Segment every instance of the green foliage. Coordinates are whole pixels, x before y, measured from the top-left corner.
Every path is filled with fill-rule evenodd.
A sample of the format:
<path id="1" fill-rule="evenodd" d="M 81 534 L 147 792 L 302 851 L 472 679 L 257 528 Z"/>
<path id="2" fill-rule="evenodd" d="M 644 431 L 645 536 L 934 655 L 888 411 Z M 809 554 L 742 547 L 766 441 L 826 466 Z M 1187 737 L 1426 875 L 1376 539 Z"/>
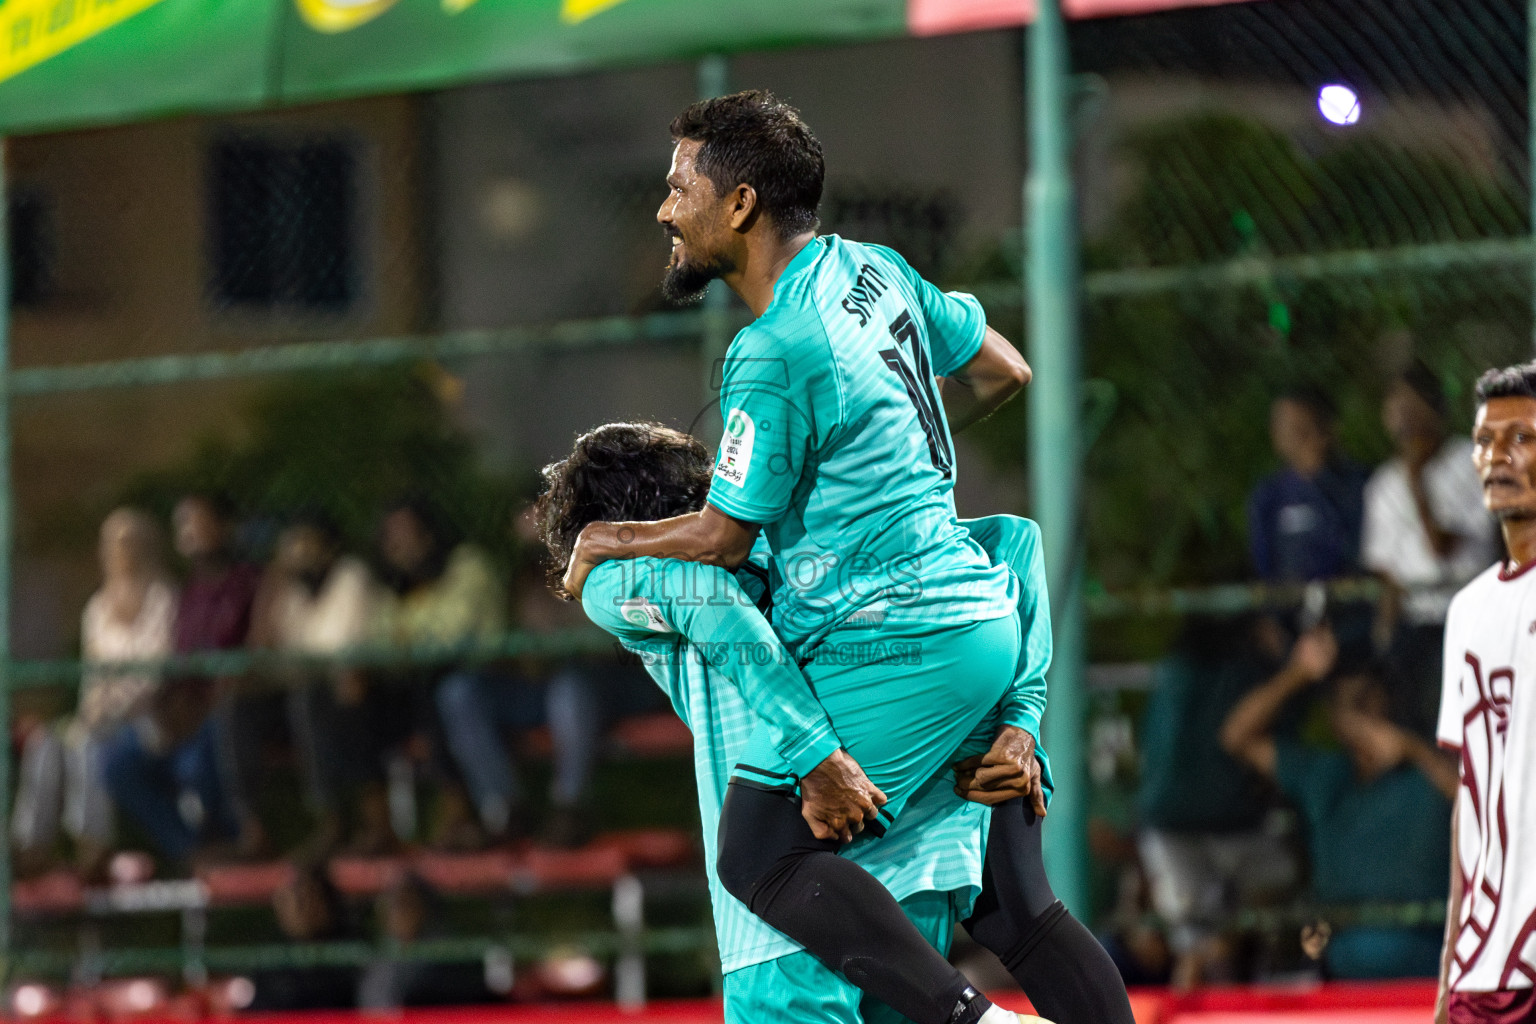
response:
<path id="1" fill-rule="evenodd" d="M 1358 461 L 1371 464 L 1390 455 L 1379 421 L 1379 401 L 1391 376 L 1416 354 L 1441 375 L 1456 409 L 1455 430 L 1467 426 L 1469 382 L 1488 365 L 1528 358 L 1531 288 L 1528 269 L 1396 272 L 1334 279 L 1289 279 L 1278 273 L 1253 287 L 1184 288 L 1090 301 L 1083 317 L 1086 372 L 1116 397 L 1114 414 L 1092 445 L 1087 462 L 1085 523 L 1090 573 L 1109 588 L 1234 580 L 1247 576 L 1245 502 L 1254 483 L 1277 466 L 1267 434 L 1268 408 L 1275 394 L 1298 384 L 1321 388 L 1339 405 L 1342 448 Z M 1164 123 L 1130 138 L 1125 153 L 1140 177 L 1111 226 L 1084 248 L 1090 270 L 1183 265 L 1522 235 L 1530 227 L 1517 191 L 1497 176 L 1366 136 L 1349 136 L 1314 157 L 1273 128 L 1229 114 L 1206 113 Z M 1022 402 L 979 427 L 977 436 L 999 465 L 1023 469 L 1026 419 Z"/>
<path id="2" fill-rule="evenodd" d="M 381 509 L 394 498 L 419 495 L 435 503 L 462 532 L 505 558 L 510 553 L 510 517 L 518 496 L 512 484 L 481 471 L 472 440 L 453 420 L 447 407 L 433 387 L 435 367 L 351 371 L 274 380 L 248 407 L 239 436 L 216 435 L 203 438 L 189 459 L 130 482 L 122 500 L 165 511 L 187 490 L 214 490 L 228 495 L 245 515 L 276 518 L 298 510 L 321 510 L 336 520 L 351 544 L 364 551 L 371 546 Z"/>
<path id="3" fill-rule="evenodd" d="M 1130 140 L 1128 149 L 1144 175 L 1135 199 L 1124 208 L 1115 229 L 1097 254 L 1118 265 L 1172 265 L 1210 261 L 1237 255 L 1247 248 L 1254 234 L 1290 252 L 1305 245 L 1306 209 L 1317 202 L 1316 186 L 1305 162 L 1284 137 L 1265 126 L 1227 114 L 1206 114 L 1166 127 L 1145 131 Z"/>

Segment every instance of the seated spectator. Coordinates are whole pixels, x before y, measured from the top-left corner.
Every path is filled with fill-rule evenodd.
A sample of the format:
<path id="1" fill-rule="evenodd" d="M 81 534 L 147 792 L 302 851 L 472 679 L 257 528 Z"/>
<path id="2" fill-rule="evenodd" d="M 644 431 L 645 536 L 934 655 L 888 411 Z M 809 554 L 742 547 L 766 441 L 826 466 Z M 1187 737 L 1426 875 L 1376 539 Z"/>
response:
<path id="1" fill-rule="evenodd" d="M 1250 496 L 1248 507 L 1250 552 L 1259 578 L 1272 582 L 1303 582 L 1338 578 L 1358 571 L 1366 471 L 1338 452 L 1335 433 L 1336 410 L 1325 394 L 1311 389 L 1300 389 L 1283 394 L 1271 405 L 1270 435 L 1273 448 L 1285 467 L 1262 480 Z"/>
<path id="2" fill-rule="evenodd" d="M 376 609 L 373 630 L 376 641 L 397 646 L 460 651 L 470 654 L 493 644 L 505 630 L 505 604 L 502 588 L 486 553 L 474 544 L 460 543 L 456 533 L 430 503 L 409 498 L 387 509 L 380 525 L 380 550 L 385 590 Z M 443 849 L 476 849 L 485 845 L 487 829 L 494 834 L 506 826 L 493 813 L 483 828 L 450 763 L 437 764 L 444 779 L 430 842 Z M 431 721 L 446 731 L 446 723 L 437 722 L 437 687 L 444 677 L 456 673 L 434 665 L 409 675 L 429 682 L 419 694 L 425 705 L 417 711 L 418 722 Z M 433 745 L 433 757 L 446 759 L 442 735 L 436 734 Z"/>
<path id="3" fill-rule="evenodd" d="M 257 850 L 265 837 L 252 813 L 235 811 L 221 767 L 221 735 L 212 712 L 215 686 L 227 689 L 233 681 L 193 673 L 170 677 L 156 690 L 147 712 L 111 739 L 103 763 L 108 788 L 119 809 L 143 827 L 164 859 L 183 869 L 210 841 L 239 837 L 243 849 Z M 231 550 L 232 524 L 229 506 L 215 496 L 196 494 L 183 498 L 174 510 L 175 545 L 190 567 L 177 607 L 173 648 L 179 654 L 239 648 L 246 644 L 259 577 L 254 567 L 236 562 Z M 182 815 L 184 802 L 197 810 L 191 821 Z"/>
<path id="4" fill-rule="evenodd" d="M 1141 726 L 1142 750 L 1138 847 L 1152 906 L 1166 924 L 1173 959 L 1172 983 L 1184 990 L 1207 981 L 1235 981 L 1227 933 L 1232 916 L 1242 907 L 1274 898 L 1295 886 L 1298 866 L 1285 839 L 1264 830 L 1268 801 L 1244 766 L 1223 750 L 1217 736 L 1232 707 L 1279 669 L 1288 639 L 1272 618 L 1255 615 L 1239 619 L 1191 618 L 1173 652 L 1155 666 L 1153 687 Z"/>
<path id="5" fill-rule="evenodd" d="M 1437 715 L 1445 618 L 1451 597 L 1498 557 L 1493 521 L 1484 508 L 1469 437 L 1447 435 L 1446 399 L 1439 381 L 1423 363 L 1416 363 L 1392 384 L 1383 403 L 1383 423 L 1397 454 L 1374 473 L 1366 486 L 1362 552 L 1363 565 L 1382 579 L 1384 587 L 1373 633 L 1378 652 L 1387 655 L 1394 692 L 1394 711 L 1404 722 L 1425 735 L 1431 735 Z"/>
<path id="6" fill-rule="evenodd" d="M 395 1010 L 399 1008 L 490 1003 L 498 998 L 486 984 L 483 964 L 458 964 L 406 959 L 397 955 L 385 955 L 373 961 L 364 971 L 359 986 L 358 1005 L 363 1011 Z M 435 892 L 415 874 L 407 874 L 379 896 L 375 905 L 375 918 L 386 950 L 405 952 L 422 939 L 441 938 L 443 930 L 441 901 Z"/>
<path id="7" fill-rule="evenodd" d="M 386 732 L 379 720 L 388 713 L 361 667 L 287 669 L 289 724 L 318 825 L 304 852 L 307 859 L 319 859 L 335 851 L 347 838 L 345 807 L 355 797 L 359 820 L 350 844 L 351 852 L 364 856 L 386 853 L 397 845 L 390 822 L 383 756 Z M 253 646 L 302 655 L 325 656 L 356 649 L 366 643 L 379 596 L 370 570 L 360 559 L 343 553 L 339 529 L 330 518 L 317 512 L 296 516 L 279 535 L 273 561 L 265 577 L 252 637 Z"/>
<path id="8" fill-rule="evenodd" d="M 550 792 L 556 808 L 574 809 L 584 794 L 595 749 L 597 711 L 588 684 L 579 672 L 560 672 L 542 686 L 491 666 L 451 670 L 441 677 L 433 694 L 446 748 L 469 793 L 448 787 L 436 830 L 436 844 L 449 849 L 472 849 L 523 833 L 525 790 L 502 735 L 504 731 L 550 725 L 557 757 Z M 472 544 L 456 543 L 450 531 L 421 503 L 405 503 L 391 510 L 383 522 L 382 551 L 394 583 L 395 598 L 383 605 L 379 626 L 391 642 L 424 646 L 483 647 L 500 639 L 506 623 L 504 594 L 485 552 Z"/>
<path id="9" fill-rule="evenodd" d="M 1327 625 L 1302 635 L 1281 672 L 1243 698 L 1231 712 L 1221 730 L 1223 747 L 1276 784 L 1300 809 L 1307 828 L 1313 897 L 1324 905 L 1444 900 L 1449 861 L 1450 802 L 1459 784 L 1455 765 L 1425 740 L 1388 720 L 1386 692 L 1379 678 L 1367 672 L 1348 673 L 1336 681 L 1329 700 L 1330 722 L 1342 749 L 1319 749 L 1274 736 L 1274 722 L 1288 702 L 1330 676 L 1338 649 Z M 1437 926 L 1346 926 L 1334 932 L 1323 961 L 1330 978 L 1353 979 L 1436 976 L 1443 930 Z"/>
<path id="10" fill-rule="evenodd" d="M 284 1011 L 356 1008 L 359 971 L 351 966 L 318 964 L 306 967 L 284 967 L 255 971 L 250 978 L 252 985 L 250 1001 L 239 1009 L 251 1011 Z M 300 864 L 290 882 L 274 892 L 272 900 L 274 914 L 285 938 L 294 943 L 313 943 L 345 939 L 351 935 L 345 901 L 321 865 Z"/>
<path id="11" fill-rule="evenodd" d="M 76 714 L 51 725 L 40 725 L 25 736 L 12 827 L 18 869 L 24 872 L 43 866 L 52 855 L 61 825 L 75 841 L 77 866 L 88 881 L 101 879 L 114 835 L 114 811 L 102 775 L 102 759 L 109 738 L 146 710 L 160 680 L 156 671 L 108 672 L 88 668 L 83 674 Z M 82 660 L 86 663 L 145 661 L 164 657 L 171 652 L 177 595 L 165 565 L 161 534 L 150 516 L 136 509 L 119 508 L 107 516 L 101 526 L 98 550 L 103 582 L 84 607 L 81 630 Z"/>

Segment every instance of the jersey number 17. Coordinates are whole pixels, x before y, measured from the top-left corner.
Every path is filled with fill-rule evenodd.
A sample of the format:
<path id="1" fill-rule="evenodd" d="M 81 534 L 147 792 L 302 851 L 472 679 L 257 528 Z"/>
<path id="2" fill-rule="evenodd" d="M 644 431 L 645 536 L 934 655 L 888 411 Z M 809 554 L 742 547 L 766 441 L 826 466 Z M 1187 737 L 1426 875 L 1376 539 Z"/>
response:
<path id="1" fill-rule="evenodd" d="M 943 422 L 943 414 L 928 356 L 916 323 L 908 311 L 904 311 L 889 326 L 890 333 L 898 342 L 897 346 L 880 352 L 886 364 L 902 382 L 926 437 L 932 462 L 946 480 L 952 477 L 953 455 Z M 905 351 L 908 347 L 911 353 L 909 362 Z"/>

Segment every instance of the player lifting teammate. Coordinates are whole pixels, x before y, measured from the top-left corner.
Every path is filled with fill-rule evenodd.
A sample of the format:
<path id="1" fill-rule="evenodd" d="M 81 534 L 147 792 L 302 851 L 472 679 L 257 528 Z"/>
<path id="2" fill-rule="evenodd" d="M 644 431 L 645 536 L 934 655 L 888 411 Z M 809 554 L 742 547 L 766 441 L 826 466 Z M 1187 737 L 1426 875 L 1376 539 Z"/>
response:
<path id="1" fill-rule="evenodd" d="M 592 567 L 609 559 L 667 555 L 736 568 L 762 532 L 783 585 L 774 627 L 798 659 L 839 741 L 811 771 L 796 771 L 772 731 L 761 728 L 734 771 L 722 816 L 718 868 L 723 885 L 760 917 L 918 1024 L 962 1024 L 1013 1018 L 981 998 L 920 936 L 885 889 L 837 850 L 865 825 L 878 834 L 895 821 L 916 789 L 952 761 L 974 729 L 1010 692 L 1021 643 L 1012 576 L 989 560 L 954 518 L 951 432 L 989 414 L 1027 382 L 1029 370 L 971 297 L 940 293 L 890 250 L 814 234 L 823 176 L 820 145 L 794 110 L 756 91 L 696 104 L 675 120 L 670 192 L 657 217 L 674 242 L 666 289 L 676 297 L 698 292 L 717 276 L 726 281 L 758 318 L 734 339 L 724 367 L 721 407 L 726 429 L 705 508 L 658 522 L 594 523 L 582 531 L 564 585 L 576 597 Z M 1063 1020 L 1130 1021 L 1128 1001 L 1106 954 L 1057 903 L 1042 911 L 1021 898 L 1007 915 L 1010 969 L 1047 976 L 1068 970 L 1085 1002 L 1041 1011 Z M 1008 704 L 978 777 L 984 782 L 1034 773 L 1038 709 Z M 1000 802 L 996 819 L 1024 831 L 1040 827 L 1021 799 Z M 996 889 L 1005 898 L 1030 891 L 1031 864 L 1015 863 Z M 921 653 L 899 661 L 846 658 L 846 651 L 898 648 Z M 784 799 L 782 782 L 798 777 L 800 802 Z"/>
<path id="2" fill-rule="evenodd" d="M 1536 881 L 1530 869 L 1536 850 L 1536 703 L 1530 690 L 1536 683 L 1536 569 L 1536 362 L 1487 373 L 1478 382 L 1473 459 L 1482 483 L 1484 506 L 1499 520 L 1508 557 L 1473 580 L 1453 600 L 1447 618 L 1442 701 L 1437 732 L 1440 744 L 1459 753 L 1461 785 L 1453 816 L 1451 890 L 1436 1019 L 1453 1024 L 1499 1024 L 1536 1019 Z"/>

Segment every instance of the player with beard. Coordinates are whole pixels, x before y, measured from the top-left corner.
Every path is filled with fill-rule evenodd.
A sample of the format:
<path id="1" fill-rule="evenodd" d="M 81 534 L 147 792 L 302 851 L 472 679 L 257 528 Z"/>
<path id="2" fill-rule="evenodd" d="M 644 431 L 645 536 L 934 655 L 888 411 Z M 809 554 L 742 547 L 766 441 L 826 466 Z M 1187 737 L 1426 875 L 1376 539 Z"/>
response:
<path id="1" fill-rule="evenodd" d="M 1442 700 L 1437 735 L 1440 745 L 1459 753 L 1461 783 L 1452 821 L 1451 887 L 1436 1020 L 1453 1024 L 1503 1024 L 1536 1019 L 1536 882 L 1529 868 L 1536 856 L 1536 785 L 1528 789 L 1536 775 L 1536 583 L 1536 445 L 1536 362 L 1487 372 L 1477 383 L 1473 459 L 1482 483 L 1484 505 L 1499 521 L 1508 558 L 1481 574 L 1455 596 L 1447 617 Z"/>
<path id="2" fill-rule="evenodd" d="M 670 193 L 657 216 L 674 243 L 666 291 L 682 298 L 719 276 L 758 318 L 733 340 L 724 365 L 721 409 L 726 428 L 705 508 L 656 522 L 594 522 L 582 530 L 563 582 L 577 598 L 592 567 L 609 560 L 658 555 L 737 568 L 761 532 L 781 580 L 773 626 L 803 670 L 840 743 L 809 771 L 798 769 L 762 727 L 735 768 L 722 813 L 718 870 L 725 888 L 765 921 L 917 1024 L 962 1024 L 1011 1018 L 976 994 L 905 919 L 891 894 L 837 851 L 857 831 L 888 829 L 918 787 L 951 762 L 1009 690 L 1022 643 L 1007 568 L 993 564 L 956 519 L 952 495 L 954 456 L 950 434 L 993 411 L 1027 382 L 1030 370 L 1005 338 L 990 329 L 974 297 L 939 292 L 890 250 L 815 233 L 824 172 L 820 144 L 793 109 L 758 91 L 697 103 L 674 120 Z M 1129 1005 L 1105 954 L 1074 919 L 1047 913 L 1014 954 L 1041 963 L 1070 955 L 1113 977 L 1113 1012 L 1096 1020 L 1130 1021 Z M 978 764 L 978 777 L 1013 777 L 1037 770 L 1030 722 L 1023 710 L 1011 707 Z M 899 646 L 922 652 L 899 662 L 845 656 L 846 651 Z M 783 797 L 785 779 L 798 779 L 799 801 Z"/>

